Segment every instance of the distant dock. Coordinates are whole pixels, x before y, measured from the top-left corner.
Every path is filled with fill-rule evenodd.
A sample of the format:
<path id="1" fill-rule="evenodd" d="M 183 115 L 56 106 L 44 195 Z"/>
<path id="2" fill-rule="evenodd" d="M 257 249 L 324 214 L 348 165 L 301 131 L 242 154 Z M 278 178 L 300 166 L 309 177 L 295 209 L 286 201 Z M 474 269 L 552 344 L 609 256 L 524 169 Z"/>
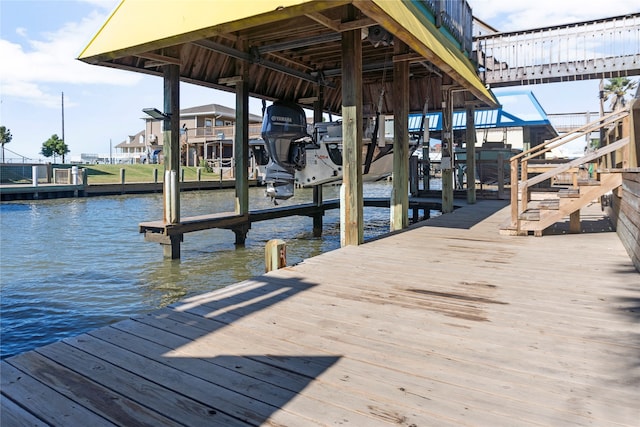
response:
<path id="1" fill-rule="evenodd" d="M 0 197 L 2 201 L 46 199 L 101 196 L 131 194 L 163 193 L 163 182 L 150 182 L 130 183 L 125 183 L 81 185 L 63 184 L 40 184 L 33 186 L 24 184 L 16 185 L 0 185 Z M 181 191 L 212 190 L 234 188 L 235 180 L 222 180 L 220 181 L 185 181 L 180 183 Z M 248 185 L 253 186 L 257 185 L 255 180 L 251 180 Z"/>
<path id="2" fill-rule="evenodd" d="M 236 285 L 179 302 L 171 306 L 1 361 L 1 425 L 126 426 L 140 425 L 233 426 L 313 426 L 324 425 L 389 426 L 638 425 L 640 382 L 637 302 L 640 298 L 639 277 L 615 232 L 598 232 L 530 238 L 499 235 L 498 225 L 510 216 L 505 202 L 484 200 L 365 244 L 338 249 Z M 598 204 L 583 214 L 585 231 L 600 231 L 603 224 Z"/>

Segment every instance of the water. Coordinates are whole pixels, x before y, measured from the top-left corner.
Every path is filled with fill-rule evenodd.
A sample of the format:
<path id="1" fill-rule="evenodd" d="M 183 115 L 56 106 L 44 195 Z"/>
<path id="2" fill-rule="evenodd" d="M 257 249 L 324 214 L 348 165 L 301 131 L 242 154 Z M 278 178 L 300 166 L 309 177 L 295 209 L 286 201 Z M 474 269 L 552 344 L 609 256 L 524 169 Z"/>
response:
<path id="1" fill-rule="evenodd" d="M 233 231 L 216 229 L 186 234 L 182 243 L 180 260 L 165 260 L 159 244 L 146 242 L 138 230 L 138 223 L 162 217 L 162 194 L 138 195 L 15 202 L 3 202 L 0 206 L 0 252 L 1 314 L 0 357 L 4 358 L 165 306 L 186 297 L 210 291 L 264 273 L 264 246 L 269 239 L 278 238 L 286 241 L 288 266 L 339 247 L 339 210 L 327 211 L 324 220 L 323 237 L 312 237 L 312 219 L 307 217 L 291 217 L 252 224 L 244 247 L 235 248 Z M 234 211 L 234 190 L 181 193 L 181 216 Z M 389 232 L 389 211 L 385 208 L 365 208 L 365 240 Z M 388 197 L 392 186 L 386 183 L 365 184 L 364 197 Z M 250 188 L 250 209 L 259 209 L 271 206 L 262 188 Z M 311 190 L 297 190 L 295 197 L 281 204 L 307 203 L 313 199 Z M 338 198 L 339 186 L 324 186 L 324 199 Z"/>

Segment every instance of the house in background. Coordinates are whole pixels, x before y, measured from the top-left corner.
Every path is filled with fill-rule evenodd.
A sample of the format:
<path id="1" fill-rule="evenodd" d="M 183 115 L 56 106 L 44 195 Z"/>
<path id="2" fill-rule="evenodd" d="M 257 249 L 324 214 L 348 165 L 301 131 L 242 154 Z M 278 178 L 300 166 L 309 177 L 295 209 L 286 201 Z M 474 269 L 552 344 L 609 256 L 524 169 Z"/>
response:
<path id="1" fill-rule="evenodd" d="M 147 144 L 145 135 L 145 131 L 141 131 L 134 135 L 129 135 L 127 139 L 115 146 L 116 152 L 112 157 L 112 161 L 116 163 L 148 163 Z"/>
<path id="2" fill-rule="evenodd" d="M 180 127 L 181 165 L 186 166 L 200 166 L 204 164 L 214 167 L 230 166 L 234 153 L 233 149 L 235 137 L 235 109 L 216 104 L 209 104 L 180 110 Z M 148 158 L 153 162 L 155 156 L 161 163 L 163 138 L 162 131 L 162 120 L 146 117 L 145 122 L 145 128 L 144 132 Z M 259 139 L 261 135 L 262 118 L 254 114 L 249 114 L 249 139 Z"/>

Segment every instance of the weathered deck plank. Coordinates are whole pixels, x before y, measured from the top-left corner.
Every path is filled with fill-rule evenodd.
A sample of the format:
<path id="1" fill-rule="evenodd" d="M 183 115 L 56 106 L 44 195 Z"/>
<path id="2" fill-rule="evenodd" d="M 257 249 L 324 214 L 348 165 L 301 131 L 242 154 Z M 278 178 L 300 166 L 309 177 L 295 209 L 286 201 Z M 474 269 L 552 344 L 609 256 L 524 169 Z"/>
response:
<path id="1" fill-rule="evenodd" d="M 593 425 L 634 426 L 640 418 L 637 397 L 640 392 L 640 318 L 634 310 L 640 300 L 640 278 L 614 232 L 534 238 L 499 236 L 498 226 L 509 214 L 500 201 L 482 201 L 380 240 L 323 254 L 296 265 L 217 291 L 193 297 L 163 309 L 2 361 L 2 426 L 41 421 L 55 425 L 173 425 L 261 425 L 284 426 L 345 425 L 362 426 Z"/>

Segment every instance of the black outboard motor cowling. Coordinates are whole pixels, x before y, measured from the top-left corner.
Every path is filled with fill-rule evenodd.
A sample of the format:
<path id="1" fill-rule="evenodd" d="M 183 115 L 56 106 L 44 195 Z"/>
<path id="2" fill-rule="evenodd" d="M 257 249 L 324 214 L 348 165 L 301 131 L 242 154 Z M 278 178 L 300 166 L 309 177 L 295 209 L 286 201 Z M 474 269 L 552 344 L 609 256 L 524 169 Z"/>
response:
<path id="1" fill-rule="evenodd" d="M 273 199 L 287 199 L 293 196 L 294 189 L 295 171 L 303 169 L 306 165 L 305 145 L 312 140 L 307 130 L 306 116 L 302 108 L 294 104 L 277 101 L 267 109 L 262 126 L 262 135 L 269 158 L 269 162 L 266 167 L 265 173 L 266 193 Z"/>

